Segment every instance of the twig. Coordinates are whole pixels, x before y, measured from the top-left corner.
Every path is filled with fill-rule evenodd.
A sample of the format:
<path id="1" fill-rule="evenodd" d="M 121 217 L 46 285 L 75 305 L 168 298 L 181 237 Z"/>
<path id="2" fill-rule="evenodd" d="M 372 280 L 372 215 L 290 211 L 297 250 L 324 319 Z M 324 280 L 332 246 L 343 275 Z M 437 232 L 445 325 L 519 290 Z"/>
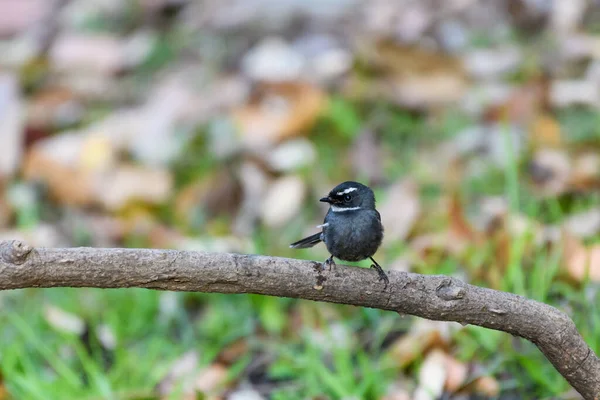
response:
<path id="1" fill-rule="evenodd" d="M 389 272 L 390 282 L 386 290 L 372 270 L 339 265 L 335 272 L 315 272 L 316 262 L 265 256 L 144 249 L 67 248 L 63 249 L 40 248 L 34 249 L 18 241 L 0 242 L 0 290 L 39 287 L 86 287 L 109 288 L 139 287 L 159 290 L 234 293 L 250 293 L 330 302 L 388 310 L 434 320 L 451 321 L 475 325 L 506 332 L 532 341 L 569 383 L 586 399 L 600 399 L 600 359 L 587 345 L 568 316 L 554 307 L 513 294 L 470 285 L 456 279 L 439 275 L 431 276 L 393 271 Z"/>

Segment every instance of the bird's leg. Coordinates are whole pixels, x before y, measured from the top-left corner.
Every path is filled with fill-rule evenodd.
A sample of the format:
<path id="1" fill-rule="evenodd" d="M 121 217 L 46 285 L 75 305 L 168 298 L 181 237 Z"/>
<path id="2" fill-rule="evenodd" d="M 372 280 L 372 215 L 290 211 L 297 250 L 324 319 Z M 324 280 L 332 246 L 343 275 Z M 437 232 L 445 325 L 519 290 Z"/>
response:
<path id="1" fill-rule="evenodd" d="M 383 281 L 386 289 L 389 283 L 389 280 L 387 276 L 381 266 L 371 257 L 370 258 L 373 263 L 370 268 L 374 268 L 377 272 L 379 276 L 379 281 Z"/>
<path id="2" fill-rule="evenodd" d="M 331 271 L 332 268 L 335 269 L 336 265 L 335 261 L 333 259 L 333 255 L 332 255 L 324 262 L 324 266 L 327 266 L 329 271 Z"/>

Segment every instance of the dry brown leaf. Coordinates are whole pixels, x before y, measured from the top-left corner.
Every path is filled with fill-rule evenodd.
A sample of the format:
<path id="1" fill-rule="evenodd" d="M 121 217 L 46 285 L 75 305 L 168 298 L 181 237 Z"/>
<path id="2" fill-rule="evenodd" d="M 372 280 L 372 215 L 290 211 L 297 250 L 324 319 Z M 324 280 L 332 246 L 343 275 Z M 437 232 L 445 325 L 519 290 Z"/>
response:
<path id="1" fill-rule="evenodd" d="M 389 40 L 381 40 L 374 47 L 370 43 L 362 49 L 364 59 L 375 78 L 370 82 L 363 76 L 358 76 L 348 82 L 347 90 L 353 95 L 364 96 L 368 98 L 379 98 L 383 96 L 403 106 L 418 108 L 422 108 L 444 104 L 460 100 L 466 91 L 467 85 L 466 76 L 460 61 L 453 57 L 439 52 L 426 51 L 421 47 L 403 46 Z"/>
<path id="2" fill-rule="evenodd" d="M 445 354 L 445 358 L 444 360 L 446 372 L 445 390 L 452 393 L 458 391 L 464 384 L 468 376 L 469 369 L 467 365 L 448 354 Z"/>
<path id="3" fill-rule="evenodd" d="M 412 325 L 410 331 L 391 344 L 390 349 L 390 354 L 401 368 L 406 367 L 419 357 L 426 353 L 430 349 L 434 347 L 447 347 L 452 333 L 455 329 L 455 325 L 443 322 L 424 320 L 419 320 Z"/>
<path id="4" fill-rule="evenodd" d="M 223 169 L 199 181 L 194 181 L 179 192 L 175 200 L 175 213 L 179 222 L 185 226 L 194 226 L 188 222 L 192 219 L 193 214 L 200 206 L 207 219 L 220 215 L 234 216 L 239 208 L 242 198 L 242 184 L 232 171 L 228 169 Z"/>
<path id="5" fill-rule="evenodd" d="M 591 152 L 587 151 L 583 153 L 576 155 L 573 162 L 569 184 L 573 189 L 582 190 L 589 190 L 598 189 L 600 186 L 600 155 L 596 152 Z"/>
<path id="6" fill-rule="evenodd" d="M 306 133 L 312 126 L 327 104 L 325 93 L 321 89 L 306 83 L 296 82 L 294 83 L 263 83 L 253 95 L 248 104 L 234 112 L 233 116 L 238 126 L 244 144 L 251 148 L 261 148 L 291 137 Z"/>
<path id="7" fill-rule="evenodd" d="M 564 263 L 568 276 L 578 282 L 582 281 L 588 277 L 595 282 L 600 282 L 600 245 L 597 244 L 587 247 L 578 239 L 566 233 L 563 236 L 564 251 L 563 249 Z"/>
<path id="8" fill-rule="evenodd" d="M 500 391 L 500 385 L 496 379 L 492 377 L 488 376 L 478 378 L 473 385 L 473 389 L 476 393 L 493 398 L 499 395 Z"/>
<path id="9" fill-rule="evenodd" d="M 0 400 L 8 400 L 13 398 L 6 387 L 4 382 L 4 378 L 1 371 L 0 372 Z"/>
<path id="10" fill-rule="evenodd" d="M 456 193 L 451 194 L 448 211 L 450 224 L 449 229 L 452 237 L 457 240 L 461 240 L 468 242 L 476 241 L 480 239 L 480 234 L 476 231 L 465 217 L 462 204 L 458 194 Z"/>
<path id="11" fill-rule="evenodd" d="M 221 350 L 219 354 L 216 359 L 219 363 L 227 365 L 231 365 L 243 355 L 248 353 L 249 349 L 249 345 L 247 340 L 245 338 L 241 338 L 231 343 Z"/>
<path id="12" fill-rule="evenodd" d="M 561 145 L 561 130 L 560 125 L 556 119 L 549 115 L 541 115 L 534 119 L 530 128 L 530 139 L 533 146 L 537 148 L 546 147 L 557 147 Z"/>
<path id="13" fill-rule="evenodd" d="M 80 135 L 70 134 L 63 134 L 45 140 L 36 142 L 26 155 L 23 169 L 25 178 L 29 180 L 41 180 L 47 184 L 50 192 L 59 202 L 69 205 L 88 205 L 94 202 L 94 195 L 93 186 L 88 173 L 76 167 L 78 155 L 83 145 L 83 139 Z"/>
<path id="14" fill-rule="evenodd" d="M 505 103 L 492 107 L 484 113 L 483 119 L 487 122 L 499 122 L 504 123 L 508 122 L 517 123 L 528 123 L 542 112 L 548 107 L 549 87 L 549 82 L 544 76 L 517 89 L 514 92 Z"/>

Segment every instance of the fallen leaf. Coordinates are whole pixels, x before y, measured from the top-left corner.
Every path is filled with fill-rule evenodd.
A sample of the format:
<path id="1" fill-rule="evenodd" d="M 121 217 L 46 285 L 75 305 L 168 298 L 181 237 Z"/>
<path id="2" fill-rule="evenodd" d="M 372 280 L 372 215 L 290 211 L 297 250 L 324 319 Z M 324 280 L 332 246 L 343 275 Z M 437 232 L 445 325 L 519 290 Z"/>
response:
<path id="1" fill-rule="evenodd" d="M 47 248 L 64 247 L 72 246 L 73 242 L 70 238 L 66 237 L 62 231 L 56 226 L 48 223 L 39 223 L 34 227 L 27 229 L 16 229 L 0 230 L 0 241 L 7 240 L 20 240 L 34 247 L 43 247 Z"/>
<path id="2" fill-rule="evenodd" d="M 242 185 L 242 189 L 243 197 L 239 212 L 233 225 L 232 229 L 237 235 L 249 237 L 253 231 L 257 221 L 261 214 L 261 208 L 263 203 L 263 199 L 269 183 L 269 179 L 264 170 L 260 168 L 253 162 L 248 161 L 241 164 L 237 172 Z"/>
<path id="3" fill-rule="evenodd" d="M 444 353 L 444 366 L 446 373 L 445 390 L 452 393 L 458 391 L 464 384 L 468 376 L 468 367 L 467 365 L 448 354 Z"/>
<path id="4" fill-rule="evenodd" d="M 232 217 L 236 215 L 242 201 L 243 193 L 242 181 L 227 167 L 200 180 L 194 181 L 179 192 L 175 200 L 175 214 L 178 220 L 181 225 L 192 229 L 196 229 L 203 225 L 205 219 L 209 220 L 220 215 Z"/>
<path id="5" fill-rule="evenodd" d="M 290 172 L 310 165 L 315 161 L 317 154 L 315 147 L 312 142 L 302 138 L 287 141 L 279 145 L 266 154 L 266 160 L 270 168 L 278 172 Z"/>
<path id="6" fill-rule="evenodd" d="M 552 82 L 550 89 L 550 102 L 553 107 L 566 107 L 576 105 L 587 105 L 597 107 L 600 103 L 600 88 L 592 82 L 587 80 L 582 79 L 578 80 L 575 79 L 571 80 L 556 80 Z"/>
<path id="7" fill-rule="evenodd" d="M 251 98 L 249 103 L 243 107 L 234 111 L 233 116 L 239 129 L 243 144 L 252 149 L 260 149 L 271 145 L 284 139 L 299 135 L 308 131 L 326 106 L 326 94 L 314 85 L 298 82 L 291 83 L 267 83 L 261 84 Z"/>
<path id="8" fill-rule="evenodd" d="M 445 361 L 446 357 L 444 352 L 438 349 L 437 349 L 430 352 L 425 358 L 419 371 L 418 378 L 419 384 L 413 396 L 413 400 L 434 400 L 440 398 L 444 389 L 444 384 L 447 378 L 447 372 L 445 366 Z"/>
<path id="9" fill-rule="evenodd" d="M 94 189 L 94 184 L 90 175 L 91 171 L 84 169 L 81 163 L 81 155 L 89 137 L 78 132 L 64 133 L 35 142 L 26 155 L 23 171 L 26 179 L 42 181 L 47 185 L 51 195 L 63 204 L 72 205 L 92 205 L 96 199 Z M 114 158 L 104 156 L 104 160 L 108 161 Z"/>
<path id="10" fill-rule="evenodd" d="M 292 218 L 300 211 L 306 192 L 306 186 L 303 180 L 297 176 L 287 176 L 278 179 L 271 184 L 267 190 L 261 208 L 261 217 L 264 224 L 269 227 L 281 227 Z"/>
<path id="11" fill-rule="evenodd" d="M 500 385 L 496 379 L 492 377 L 488 376 L 484 376 L 477 379 L 474 383 L 474 391 L 479 394 L 490 397 L 497 397 L 500 393 Z"/>
<path id="12" fill-rule="evenodd" d="M 152 204 L 158 204 L 166 201 L 171 192 L 173 183 L 171 173 L 167 170 L 158 168 L 154 169 L 141 167 L 130 165 L 122 165 L 100 176 L 95 180 L 94 191 L 95 197 L 106 209 L 115 211 L 121 209 L 131 202 L 136 201 Z"/>
<path id="13" fill-rule="evenodd" d="M 520 48 L 515 46 L 507 46 L 502 48 L 478 49 L 472 50 L 466 53 L 463 57 L 463 63 L 467 72 L 472 76 L 478 79 L 486 79 L 490 80 L 497 79 L 517 70 L 523 61 L 524 57 Z"/>
<path id="14" fill-rule="evenodd" d="M 387 246 L 402 241 L 407 237 L 420 214 L 421 208 L 418 185 L 413 180 L 407 179 L 393 185 L 388 189 L 384 200 L 378 208 L 381 214 L 382 221 L 384 224 L 385 232 L 383 244 Z"/>
<path id="15" fill-rule="evenodd" d="M 249 388 L 244 388 L 246 389 L 241 389 L 233 391 L 232 393 L 228 395 L 227 400 L 264 400 L 265 398 L 257 391 L 253 389 Z"/>
<path id="16" fill-rule="evenodd" d="M 96 333 L 99 341 L 102 345 L 104 349 L 111 350 L 115 350 L 117 343 L 117 339 L 115 334 L 113 330 L 108 324 L 102 324 L 97 328 Z"/>
<path id="17" fill-rule="evenodd" d="M 41 22 L 50 10 L 52 3 L 44 0 L 0 0 L 0 7 L 3 11 L 0 14 L 0 36 L 9 36 L 20 33 L 30 28 L 39 22 Z"/>
<path id="18" fill-rule="evenodd" d="M 44 318 L 53 328 L 59 331 L 81 335 L 85 329 L 85 323 L 82 318 L 74 314 L 67 312 L 60 308 L 50 305 L 44 306 Z"/>
<path id="19" fill-rule="evenodd" d="M 551 9 L 552 11 L 550 21 L 552 27 L 552 31 L 556 33 L 557 36 L 561 36 L 567 33 L 572 32 L 577 30 L 582 19 L 584 18 L 587 7 L 587 2 L 584 0 L 555 0 Z"/>
<path id="20" fill-rule="evenodd" d="M 577 190 L 597 190 L 600 186 L 600 157 L 599 153 L 586 151 L 584 153 L 575 155 L 572 163 L 572 167 L 569 182 L 570 188 Z"/>
<path id="21" fill-rule="evenodd" d="M 535 148 L 550 147 L 558 147 L 561 143 L 561 129 L 557 120 L 549 115 L 543 115 L 538 117 L 534 120 L 530 129 L 530 139 L 532 144 Z"/>
<path id="22" fill-rule="evenodd" d="M 0 371 L 0 400 L 9 400 L 13 398 L 6 387 L 5 382 L 5 380 L 2 371 Z"/>
<path id="23" fill-rule="evenodd" d="M 541 149 L 534 154 L 528 169 L 529 174 L 534 185 L 534 189 L 542 196 L 547 196 L 552 197 L 563 193 L 568 189 L 571 172 L 571 162 L 568 156 L 564 151 L 556 149 Z"/>
<path id="24" fill-rule="evenodd" d="M 302 54 L 298 52 L 283 39 L 278 37 L 269 37 L 264 39 L 256 46 L 246 53 L 242 61 L 242 71 L 250 78 L 258 81 L 273 82 L 293 81 L 299 79 L 306 62 Z"/>
<path id="25" fill-rule="evenodd" d="M 449 227 L 450 231 L 455 238 L 469 242 L 474 241 L 479 239 L 479 233 L 475 230 L 467 219 L 466 219 L 461 200 L 457 192 L 450 196 L 450 201 L 448 209 L 449 219 Z"/>
<path id="26" fill-rule="evenodd" d="M 537 117 L 540 113 L 548 108 L 550 85 L 546 77 L 540 77 L 514 90 L 505 102 L 491 107 L 483 114 L 483 120 L 488 123 L 500 123 L 505 125 L 506 123 L 521 124 L 528 124 Z"/>
<path id="27" fill-rule="evenodd" d="M 18 77 L 14 74 L 0 73 L 0 119 L 2 123 L 0 126 L 0 149 L 2 149 L 2 155 L 0 158 L 0 178 L 8 177 L 15 173 L 21 160 L 24 146 L 24 122 L 25 114 L 24 107 L 19 87 Z"/>
<path id="28" fill-rule="evenodd" d="M 456 102 L 461 99 L 467 88 L 466 76 L 459 60 L 453 57 L 437 52 L 428 51 L 416 46 L 403 46 L 388 40 L 381 40 L 374 45 L 370 43 L 363 45 L 359 50 L 366 65 L 367 72 L 371 72 L 372 78 L 365 78 L 364 74 L 351 77 L 345 89 L 348 94 L 353 97 L 364 97 L 370 99 L 377 99 L 386 98 L 401 106 L 415 108 L 424 108 Z"/>
<path id="29" fill-rule="evenodd" d="M 87 72 L 91 72 L 108 75 L 114 74 L 122 70 L 126 65 L 126 60 L 125 43 L 116 36 L 108 34 L 77 34 L 69 33 L 57 37 L 49 53 L 49 57 L 52 65 L 52 69 L 66 72 L 80 70 Z"/>
<path id="30" fill-rule="evenodd" d="M 373 129 L 365 129 L 358 135 L 353 144 L 348 158 L 351 162 L 354 175 L 360 178 L 370 186 L 379 184 L 383 182 L 384 178 L 383 161 L 383 157 L 380 138 Z"/>
<path id="31" fill-rule="evenodd" d="M 585 246 L 580 240 L 568 234 L 563 234 L 563 243 L 564 249 L 563 251 L 564 263 L 568 276 L 578 282 L 582 282 L 586 277 L 595 282 L 600 282 L 600 245 Z"/>
<path id="32" fill-rule="evenodd" d="M 600 208 L 594 208 L 585 211 L 570 215 L 565 219 L 562 225 L 567 232 L 577 238 L 582 239 L 589 238 L 596 235 L 600 230 Z"/>
<path id="33" fill-rule="evenodd" d="M 248 353 L 249 347 L 248 340 L 245 338 L 241 338 L 231 343 L 224 347 L 218 355 L 216 361 L 222 364 L 227 365 L 232 365 L 236 361 L 243 355 Z"/>
<path id="34" fill-rule="evenodd" d="M 460 324 L 452 324 L 445 322 L 440 322 L 425 320 L 417 320 L 411 327 L 409 332 L 402 336 L 390 345 L 389 352 L 399 367 L 404 368 L 420 357 L 433 347 L 443 347 L 447 346 L 450 340 L 452 332 L 454 332 Z"/>
<path id="35" fill-rule="evenodd" d="M 560 54 L 566 59 L 571 61 L 587 59 L 591 58 L 596 59 L 600 58 L 600 38 L 596 35 L 579 32 L 557 36 L 560 45 L 559 50 Z"/>

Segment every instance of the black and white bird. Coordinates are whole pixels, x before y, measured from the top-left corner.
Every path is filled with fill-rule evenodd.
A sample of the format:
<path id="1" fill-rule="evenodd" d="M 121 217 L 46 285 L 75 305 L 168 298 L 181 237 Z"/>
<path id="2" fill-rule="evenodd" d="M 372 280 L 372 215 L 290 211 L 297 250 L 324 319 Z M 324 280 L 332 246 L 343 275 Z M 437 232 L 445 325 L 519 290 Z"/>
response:
<path id="1" fill-rule="evenodd" d="M 375 197 L 373 191 L 368 187 L 358 182 L 348 181 L 337 185 L 327 196 L 320 199 L 321 202 L 329 203 L 330 205 L 323 224 L 318 226 L 322 231 L 291 244 L 290 248 L 309 248 L 323 241 L 331 255 L 324 263 L 330 268 L 335 265 L 333 257 L 346 261 L 357 262 L 368 258 L 374 263 L 370 266 L 375 269 L 379 276 L 379 280 L 384 282 L 386 287 L 390 281 L 382 268 L 372 257 L 380 246 L 383 238 L 384 230 L 379 212 L 375 208 Z"/>

